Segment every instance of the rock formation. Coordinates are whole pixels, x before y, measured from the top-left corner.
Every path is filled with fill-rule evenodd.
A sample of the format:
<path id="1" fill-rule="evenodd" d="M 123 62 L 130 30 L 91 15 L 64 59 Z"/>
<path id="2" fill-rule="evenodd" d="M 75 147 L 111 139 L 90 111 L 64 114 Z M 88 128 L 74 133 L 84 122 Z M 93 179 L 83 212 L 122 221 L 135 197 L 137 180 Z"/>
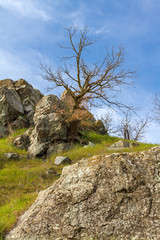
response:
<path id="1" fill-rule="evenodd" d="M 68 120 L 70 113 L 68 107 L 70 96 L 68 100 L 67 99 L 68 96 L 65 92 L 61 100 L 56 96 L 52 94 L 45 96 L 37 103 L 33 120 L 34 120 L 34 129 L 30 137 L 30 141 L 31 143 L 28 149 L 31 156 L 36 157 L 40 157 L 49 155 L 54 152 L 60 152 L 65 150 L 69 148 L 72 144 L 80 139 L 77 136 L 74 131 L 74 127 L 72 123 L 76 124 L 73 120 Z M 83 108 L 77 112 L 76 120 L 78 117 L 78 123 L 79 130 L 89 129 L 94 130 L 94 123 L 96 122 L 93 116 L 89 111 Z M 99 130 L 102 132 L 102 125 L 101 123 Z M 88 126 L 88 122 L 90 123 Z M 85 116 L 87 119 L 86 121 Z"/>
<path id="2" fill-rule="evenodd" d="M 155 147 L 148 152 L 132 153 L 116 153 L 104 156 L 96 156 L 89 159 L 82 160 L 73 165 L 65 167 L 60 178 L 49 188 L 44 191 L 40 192 L 36 201 L 25 213 L 19 220 L 16 227 L 7 235 L 6 240 L 47 240 L 51 239 L 58 240 L 67 240 L 72 239 L 76 240 L 93 238 L 99 240 L 109 240 L 114 239 L 133 240 L 159 240 L 160 234 L 160 147 Z"/>
<path id="3" fill-rule="evenodd" d="M 36 109 L 34 117 L 34 125 L 35 127 L 30 137 L 31 141 L 31 144 L 29 148 L 29 153 L 34 156 L 36 157 L 40 157 L 47 154 L 47 152 L 54 152 L 57 147 L 58 144 L 62 144 L 62 143 L 67 146 L 67 125 L 62 116 L 61 113 L 62 106 L 63 106 L 61 102 L 56 96 L 51 94 L 52 95 L 45 96 L 39 101 L 36 107 Z"/>
<path id="4" fill-rule="evenodd" d="M 14 81 L 10 79 L 0 80 L 0 126 L 1 126 L 9 130 L 11 129 L 15 129 L 19 128 L 28 127 L 33 124 L 33 117 L 35 110 L 35 106 L 40 99 L 41 99 L 43 95 L 41 94 L 39 90 L 35 89 L 26 81 L 22 79 L 18 80 L 19 81 Z"/>

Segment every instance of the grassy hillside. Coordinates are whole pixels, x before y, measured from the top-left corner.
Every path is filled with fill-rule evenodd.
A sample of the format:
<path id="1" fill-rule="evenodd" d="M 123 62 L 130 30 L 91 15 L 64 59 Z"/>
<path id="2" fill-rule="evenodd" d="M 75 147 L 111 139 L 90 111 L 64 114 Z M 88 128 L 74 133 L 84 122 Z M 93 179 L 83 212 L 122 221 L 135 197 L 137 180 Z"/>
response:
<path id="1" fill-rule="evenodd" d="M 91 157 L 95 155 L 111 153 L 114 150 L 107 150 L 108 146 L 119 140 L 119 138 L 99 135 L 93 132 L 87 133 L 84 134 L 83 138 L 92 142 L 95 143 L 95 146 L 86 148 L 77 145 L 72 149 L 68 151 L 64 152 L 60 154 L 54 154 L 47 159 L 28 159 L 26 151 L 18 149 L 12 145 L 12 139 L 16 136 L 23 133 L 27 129 L 23 129 L 14 133 L 9 137 L 4 139 L 0 139 L 0 239 L 3 239 L 4 234 L 12 228 L 21 214 L 33 203 L 37 196 L 38 192 L 50 186 L 58 177 L 53 175 L 50 175 L 46 173 L 48 169 L 52 167 L 60 174 L 64 165 L 58 166 L 54 165 L 55 156 L 59 155 L 68 156 L 74 163 L 83 158 Z M 147 150 L 155 145 L 150 144 L 140 143 L 140 146 L 129 149 L 123 149 L 116 152 L 125 151 L 138 151 Z M 23 157 L 19 160 L 6 160 L 3 154 L 7 152 L 15 152 L 21 154 Z"/>

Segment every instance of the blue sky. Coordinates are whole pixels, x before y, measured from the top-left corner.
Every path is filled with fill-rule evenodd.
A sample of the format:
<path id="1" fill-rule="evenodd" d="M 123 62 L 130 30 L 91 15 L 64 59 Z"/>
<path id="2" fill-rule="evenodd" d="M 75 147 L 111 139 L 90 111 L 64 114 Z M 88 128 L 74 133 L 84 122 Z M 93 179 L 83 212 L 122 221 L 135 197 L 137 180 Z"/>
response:
<path id="1" fill-rule="evenodd" d="M 96 44 L 90 57 L 89 61 L 93 62 L 93 55 L 95 60 L 102 59 L 106 47 L 117 47 L 121 44 L 125 47 L 126 55 L 126 65 L 137 70 L 136 87 L 133 89 L 124 90 L 120 96 L 121 100 L 125 103 L 131 103 L 143 109 L 141 114 L 150 111 L 152 100 L 155 93 L 160 91 L 160 80 L 159 82 L 160 71 L 160 0 L 134 0 L 130 1 L 126 0 L 57 0 L 0 0 L 0 79 L 9 78 L 15 80 L 23 78 L 30 82 L 33 86 L 39 89 L 44 93 L 48 83 L 43 80 L 40 76 L 41 72 L 39 68 L 39 63 L 49 63 L 56 69 L 60 62 L 58 56 L 62 54 L 57 45 L 57 43 L 65 40 L 64 35 L 66 27 L 73 25 L 82 28 L 87 26 L 91 36 L 97 39 Z M 153 122 L 146 136 L 147 141 L 160 143 L 158 131 L 159 126 Z"/>

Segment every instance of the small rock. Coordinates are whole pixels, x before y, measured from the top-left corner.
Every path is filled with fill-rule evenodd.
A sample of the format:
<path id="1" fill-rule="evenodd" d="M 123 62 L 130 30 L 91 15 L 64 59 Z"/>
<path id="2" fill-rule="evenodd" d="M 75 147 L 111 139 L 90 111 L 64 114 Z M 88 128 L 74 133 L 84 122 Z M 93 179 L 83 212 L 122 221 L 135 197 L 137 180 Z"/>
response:
<path id="1" fill-rule="evenodd" d="M 110 146 L 108 149 L 118 149 L 127 148 L 139 146 L 139 143 L 126 141 L 127 140 L 119 140 L 119 141 Z"/>
<path id="2" fill-rule="evenodd" d="M 5 153 L 4 155 L 8 160 L 13 159 L 15 160 L 20 159 L 20 155 L 16 153 Z"/>
<path id="3" fill-rule="evenodd" d="M 130 146 L 129 142 L 124 140 L 119 140 L 119 141 L 110 146 L 109 149 L 114 149 L 125 148 L 129 148 Z"/>
<path id="4" fill-rule="evenodd" d="M 71 162 L 72 162 L 70 158 L 62 156 L 57 156 L 54 163 L 57 165 L 64 164 L 71 164 Z"/>
<path id="5" fill-rule="evenodd" d="M 84 148 L 93 147 L 95 146 L 95 144 L 91 142 L 89 142 L 88 145 L 85 145 Z"/>

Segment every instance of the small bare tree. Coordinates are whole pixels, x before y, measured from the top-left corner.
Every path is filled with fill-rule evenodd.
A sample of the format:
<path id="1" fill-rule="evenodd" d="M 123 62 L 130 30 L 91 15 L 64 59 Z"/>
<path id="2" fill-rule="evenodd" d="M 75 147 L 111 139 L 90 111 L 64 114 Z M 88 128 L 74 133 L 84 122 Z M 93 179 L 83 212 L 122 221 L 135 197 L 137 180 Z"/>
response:
<path id="1" fill-rule="evenodd" d="M 144 118 L 139 117 L 135 118 L 133 118 L 132 113 L 131 111 L 126 111 L 128 112 L 123 112 L 123 116 L 121 120 L 120 119 L 120 123 L 117 128 L 117 132 L 119 136 L 124 138 L 124 139 L 137 141 L 142 139 L 143 138 L 147 128 L 151 120 L 147 114 Z"/>
<path id="2" fill-rule="evenodd" d="M 70 94 L 74 100 L 74 105 L 72 110 L 77 109 L 85 102 L 89 103 L 93 105 L 97 100 L 104 104 L 108 105 L 110 107 L 113 105 L 120 107 L 126 107 L 123 103 L 116 101 L 116 95 L 118 91 L 120 91 L 121 87 L 132 84 L 131 80 L 134 76 L 134 72 L 129 69 L 125 69 L 123 66 L 124 62 L 124 50 L 121 46 L 116 53 L 113 49 L 110 52 L 106 50 L 104 59 L 100 63 L 88 64 L 85 58 L 84 53 L 86 49 L 90 46 L 96 42 L 89 38 L 87 28 L 77 31 L 77 29 L 71 27 L 66 30 L 66 37 L 69 41 L 69 45 L 59 44 L 59 47 L 70 51 L 70 55 L 66 57 L 63 57 L 64 63 L 54 72 L 51 67 L 41 63 L 41 68 L 43 72 L 42 77 L 53 84 L 50 90 L 55 88 L 60 87 L 67 90 Z"/>
<path id="3" fill-rule="evenodd" d="M 117 130 L 113 125 L 113 117 L 111 113 L 112 112 L 107 112 L 107 113 L 101 116 L 101 119 L 105 127 L 106 133 L 108 135 L 113 134 L 117 132 Z"/>

